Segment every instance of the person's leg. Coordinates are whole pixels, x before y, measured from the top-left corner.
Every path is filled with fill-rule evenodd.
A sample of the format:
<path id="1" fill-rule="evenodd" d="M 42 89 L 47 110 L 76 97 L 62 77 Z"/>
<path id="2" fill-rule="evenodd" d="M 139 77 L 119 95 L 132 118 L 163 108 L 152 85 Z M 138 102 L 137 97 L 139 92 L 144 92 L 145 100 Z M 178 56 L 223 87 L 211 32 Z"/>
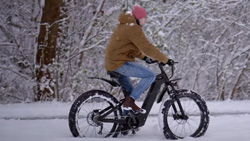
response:
<path id="1" fill-rule="evenodd" d="M 123 91 L 125 98 L 128 96 L 130 96 L 131 93 L 134 88 L 129 77 L 123 75 L 122 74 L 119 80 L 119 81 L 122 85 L 124 90 Z M 131 111 L 131 108 L 127 109 L 125 109 L 127 108 L 123 109 L 123 116 L 124 116 L 128 115 L 129 111 L 130 109 Z M 124 129 L 127 130 L 127 128 Z M 125 93 L 124 91 L 125 89 Z"/>
<path id="2" fill-rule="evenodd" d="M 134 111 L 142 113 L 146 113 L 146 110 L 139 108 L 135 103 L 135 99 L 139 98 L 142 93 L 150 86 L 155 79 L 156 76 L 155 76 L 154 72 L 153 72 L 147 68 L 138 64 L 131 62 L 127 62 L 127 63 L 123 65 L 123 66 L 116 70 L 116 72 L 128 77 L 136 77 L 141 78 L 141 80 L 138 84 L 132 91 L 130 96 L 127 96 L 123 105 L 125 110 L 131 110 L 131 107 Z M 132 85 L 131 82 L 130 84 Z"/>
<path id="3" fill-rule="evenodd" d="M 127 76 L 121 75 L 120 80 L 119 80 L 126 92 L 131 94 L 131 92 L 132 92 L 134 88 L 129 77 Z"/>
<path id="4" fill-rule="evenodd" d="M 130 97 L 131 97 L 135 100 L 140 97 L 141 94 L 145 91 L 146 91 L 149 86 L 153 83 L 156 77 L 155 73 L 153 72 L 149 69 L 143 66 L 133 62 L 128 62 L 122 66 L 115 71 L 125 76 L 130 77 L 134 77 L 141 78 L 141 80 L 138 84 L 132 91 Z"/>

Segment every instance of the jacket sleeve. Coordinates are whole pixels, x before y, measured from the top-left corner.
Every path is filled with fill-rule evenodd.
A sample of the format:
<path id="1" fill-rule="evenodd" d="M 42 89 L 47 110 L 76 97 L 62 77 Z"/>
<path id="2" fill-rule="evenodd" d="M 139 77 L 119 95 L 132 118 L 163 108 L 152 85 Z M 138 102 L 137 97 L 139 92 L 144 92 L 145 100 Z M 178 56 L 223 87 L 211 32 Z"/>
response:
<path id="1" fill-rule="evenodd" d="M 137 57 L 137 58 L 141 58 L 139 59 L 143 60 L 145 56 L 144 53 L 143 53 L 140 51 Z"/>
<path id="2" fill-rule="evenodd" d="M 152 58 L 153 59 L 160 61 L 164 63 L 168 63 L 167 62 L 169 58 L 158 50 L 156 47 L 151 44 L 145 35 L 143 31 L 140 26 L 135 25 L 137 26 L 131 26 L 128 30 L 127 35 L 128 33 L 128 38 L 133 44 L 146 55 Z M 140 58 L 142 59 L 141 56 Z"/>

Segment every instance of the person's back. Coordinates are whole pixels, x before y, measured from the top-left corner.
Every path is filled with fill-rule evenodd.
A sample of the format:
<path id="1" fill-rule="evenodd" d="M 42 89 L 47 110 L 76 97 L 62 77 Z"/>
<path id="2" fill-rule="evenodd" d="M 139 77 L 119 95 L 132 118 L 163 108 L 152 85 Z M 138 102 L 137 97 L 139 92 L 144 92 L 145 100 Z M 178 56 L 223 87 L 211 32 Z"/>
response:
<path id="1" fill-rule="evenodd" d="M 131 41 L 128 36 L 129 36 L 129 33 L 127 32 L 134 32 L 130 30 L 132 30 L 132 26 L 138 26 L 140 28 L 136 23 L 136 21 L 134 17 L 130 14 L 122 13 L 119 18 L 119 21 L 120 23 L 116 29 L 111 37 L 109 44 L 106 50 L 105 66 L 108 71 L 113 71 L 117 69 L 124 64 L 129 61 L 134 62 L 136 57 L 139 58 L 143 59 L 144 55 L 140 51 Z"/>
<path id="2" fill-rule="evenodd" d="M 109 44 L 106 50 L 105 59 L 105 67 L 107 71 L 114 71 L 119 73 L 122 75 L 121 80 L 127 92 L 131 93 L 130 96 L 127 96 L 123 105 L 124 109 L 127 110 L 133 109 L 133 110 L 138 112 L 145 113 L 146 111 L 138 107 L 134 102 L 135 99 L 139 98 L 140 95 L 152 84 L 156 77 L 154 72 L 143 66 L 135 63 L 135 59 L 138 58 L 149 61 L 152 60 L 146 56 L 148 56 L 165 64 L 171 64 L 173 61 L 166 56 L 153 46 L 146 37 L 141 27 L 146 23 L 146 19 L 147 15 L 145 9 L 139 6 L 135 6 L 132 13 L 122 13 L 119 18 L 119 22 L 120 22 L 118 26 L 111 37 Z M 130 81 L 130 77 L 137 77 L 142 79 L 135 88 L 133 86 Z"/>

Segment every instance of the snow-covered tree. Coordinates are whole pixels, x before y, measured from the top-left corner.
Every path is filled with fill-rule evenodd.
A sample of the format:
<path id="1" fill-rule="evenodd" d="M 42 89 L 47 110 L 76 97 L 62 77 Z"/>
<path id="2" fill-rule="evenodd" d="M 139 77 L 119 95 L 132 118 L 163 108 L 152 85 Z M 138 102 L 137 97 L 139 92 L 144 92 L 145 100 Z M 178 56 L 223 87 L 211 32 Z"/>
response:
<path id="1" fill-rule="evenodd" d="M 92 76 L 101 77 L 107 77 L 105 68 L 103 67 L 104 61 L 105 50 L 113 30 L 117 26 L 119 14 L 123 11 L 132 10 L 134 4 L 142 5 L 148 11 L 148 18 L 147 23 L 144 28 L 146 34 L 153 44 L 171 58 L 180 63 L 176 65 L 176 73 L 175 77 L 182 77 L 179 87 L 195 90 L 207 99 L 214 100 L 237 99 L 250 99 L 250 66 L 249 56 L 250 48 L 250 3 L 246 0 L 142 0 L 123 0 L 119 1 L 115 0 L 63 0 L 60 6 L 60 17 L 57 16 L 52 23 L 42 20 L 43 12 L 46 0 L 32 1 L 34 0 L 25 0 L 21 1 L 15 0 L 10 1 L 4 0 L 0 0 L 0 34 L 2 38 L 0 40 L 0 75 L 0 102 L 34 101 L 37 97 L 39 85 L 46 89 L 50 90 L 49 97 L 45 96 L 40 100 L 48 100 L 55 99 L 65 101 L 72 100 L 80 94 L 91 89 L 101 89 L 108 90 L 114 93 L 109 85 L 103 82 L 87 79 Z M 39 33 L 43 32 L 43 27 L 50 27 L 57 24 L 58 30 L 56 37 L 56 48 L 53 58 L 49 64 L 42 67 L 37 58 L 40 58 L 39 53 L 41 45 L 39 41 Z M 46 71 L 46 68 L 50 74 L 49 78 L 39 80 L 35 71 L 39 69 Z M 147 65 L 152 69 L 157 72 L 158 69 L 153 65 Z M 49 30 L 46 30 L 45 35 L 49 35 Z M 38 81 L 42 83 L 37 85 Z"/>
<path id="2" fill-rule="evenodd" d="M 6 0 L 1 0 L 0 3 L 0 37 L 1 35 L 0 44 L 0 101 L 5 103 L 9 102 L 28 101 L 33 101 L 34 97 L 35 75 L 34 64 L 36 40 L 38 31 L 38 24 L 37 24 L 40 20 L 40 8 L 37 2 L 32 0 L 25 0 L 21 1 L 17 0 L 10 1 Z"/>
<path id="3" fill-rule="evenodd" d="M 221 1 L 212 1 L 198 0 L 196 1 L 187 0 L 183 1 L 167 1 L 159 6 L 159 2 L 153 1 L 147 1 L 141 4 L 148 9 L 149 15 L 149 22 L 147 32 L 149 36 L 155 44 L 158 47 L 175 60 L 180 62 L 177 67 L 178 76 L 185 78 L 181 81 L 180 87 L 184 87 L 195 90 L 204 96 L 209 99 L 240 99 L 249 98 L 249 54 L 250 48 L 249 35 L 250 31 L 249 24 L 249 12 L 250 5 L 247 0 Z"/>

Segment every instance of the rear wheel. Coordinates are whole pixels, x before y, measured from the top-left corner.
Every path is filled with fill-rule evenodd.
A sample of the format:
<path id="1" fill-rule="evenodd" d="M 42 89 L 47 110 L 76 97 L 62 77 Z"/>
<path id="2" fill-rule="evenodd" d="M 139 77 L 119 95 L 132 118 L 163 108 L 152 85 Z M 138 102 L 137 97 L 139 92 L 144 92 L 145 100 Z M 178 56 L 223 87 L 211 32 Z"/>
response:
<path id="1" fill-rule="evenodd" d="M 178 92 L 177 99 L 179 99 L 179 101 L 183 109 L 184 113 L 184 116 L 182 113 L 180 109 L 180 107 L 177 100 L 175 99 L 171 99 L 167 100 L 164 104 L 164 107 L 162 111 L 163 115 L 163 132 L 166 138 L 169 139 L 175 139 L 187 137 L 189 136 L 194 137 L 198 137 L 204 135 L 208 127 L 209 121 L 209 113 L 205 102 L 197 93 L 190 91 L 184 90 L 180 90 L 176 92 Z"/>
<path id="2" fill-rule="evenodd" d="M 76 137 L 78 136 L 83 137 L 107 137 L 113 134 L 115 131 L 118 125 L 115 123 L 100 122 L 99 117 L 108 111 L 109 111 L 118 104 L 118 101 L 110 94 L 104 91 L 97 90 L 93 90 L 85 93 L 79 96 L 75 101 L 72 106 L 70 110 L 69 117 L 69 126 L 73 136 Z M 120 118 L 121 112 L 121 110 L 116 110 L 111 113 L 104 118 L 112 119 L 110 120 Z"/>

